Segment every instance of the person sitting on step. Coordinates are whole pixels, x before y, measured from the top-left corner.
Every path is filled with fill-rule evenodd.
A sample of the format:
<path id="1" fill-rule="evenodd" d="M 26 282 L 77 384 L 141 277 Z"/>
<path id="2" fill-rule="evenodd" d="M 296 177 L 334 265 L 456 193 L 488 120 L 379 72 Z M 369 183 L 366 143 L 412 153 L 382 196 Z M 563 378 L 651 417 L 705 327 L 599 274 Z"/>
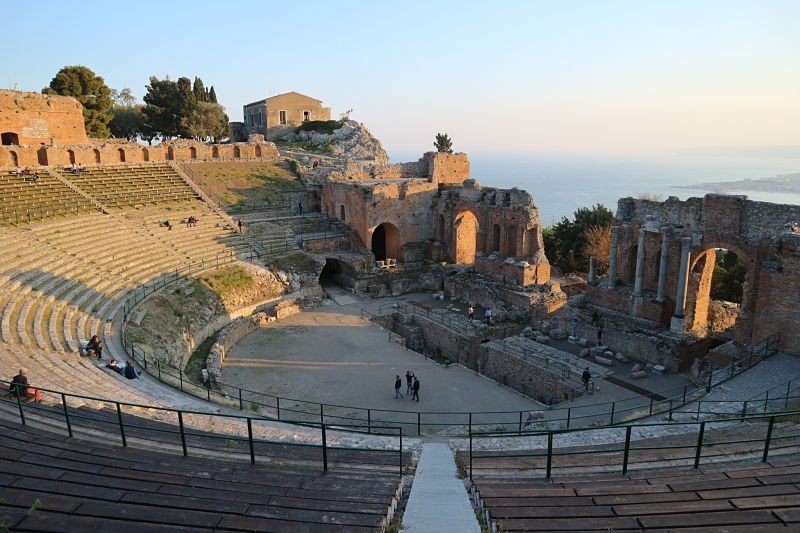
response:
<path id="1" fill-rule="evenodd" d="M 89 341 L 86 346 L 87 356 L 96 355 L 98 359 L 102 359 L 102 355 L 103 343 L 99 339 L 97 335 L 93 335 Z"/>
<path id="2" fill-rule="evenodd" d="M 128 379 L 135 379 L 139 377 L 140 373 L 133 365 L 133 363 L 129 360 L 128 360 L 124 369 L 124 376 Z"/>
<path id="3" fill-rule="evenodd" d="M 115 359 L 113 359 L 110 363 L 106 365 L 106 368 L 108 368 L 114 371 L 119 374 L 123 374 L 124 370 L 123 367 L 120 367 Z"/>
<path id="4" fill-rule="evenodd" d="M 27 398 L 33 398 L 36 403 L 40 402 L 42 397 L 42 392 L 38 389 L 30 387 L 27 378 L 27 370 L 24 368 L 20 368 L 19 374 L 14 377 L 9 387 L 9 391 L 12 395 Z"/>

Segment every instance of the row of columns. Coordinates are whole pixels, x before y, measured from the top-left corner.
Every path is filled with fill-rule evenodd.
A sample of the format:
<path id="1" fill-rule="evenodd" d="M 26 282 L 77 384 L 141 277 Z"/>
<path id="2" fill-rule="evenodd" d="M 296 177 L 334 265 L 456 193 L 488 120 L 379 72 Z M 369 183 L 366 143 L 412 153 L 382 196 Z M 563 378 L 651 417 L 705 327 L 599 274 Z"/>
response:
<path id="1" fill-rule="evenodd" d="M 689 264 L 692 241 L 691 237 L 681 237 L 680 263 L 674 313 L 675 318 L 680 319 L 684 317 L 689 275 Z M 663 303 L 665 298 L 670 236 L 672 229 L 668 226 L 661 226 L 660 231 L 662 237 L 656 300 Z M 639 232 L 633 295 L 640 298 L 643 292 L 645 252 L 645 242 L 646 232 L 645 228 L 640 228 Z M 611 229 L 611 246 L 609 262 L 609 270 L 607 282 L 607 287 L 613 290 L 616 286 L 618 260 L 617 255 L 620 227 L 614 225 Z M 595 258 L 591 256 L 590 261 L 589 284 L 596 285 L 596 265 Z"/>

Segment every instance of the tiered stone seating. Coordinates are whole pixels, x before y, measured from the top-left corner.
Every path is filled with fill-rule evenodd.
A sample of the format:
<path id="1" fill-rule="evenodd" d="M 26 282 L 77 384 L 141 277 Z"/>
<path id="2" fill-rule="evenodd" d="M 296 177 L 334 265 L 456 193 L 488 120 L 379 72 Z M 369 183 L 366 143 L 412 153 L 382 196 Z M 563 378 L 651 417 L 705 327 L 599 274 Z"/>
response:
<path id="1" fill-rule="evenodd" d="M 197 195 L 168 163 L 156 163 L 143 165 L 97 166 L 86 168 L 78 174 L 74 174 L 65 169 L 61 176 L 106 207 L 120 207 L 153 204 L 168 202 L 180 202 L 196 199 Z"/>
<path id="2" fill-rule="evenodd" d="M 0 224 L 19 224 L 70 216 L 96 211 L 95 207 L 89 201 L 57 179 L 46 168 L 38 168 L 31 171 L 31 175 L 17 175 L 15 171 L 4 171 L 0 172 Z M 34 182 L 32 175 L 35 172 L 39 179 Z"/>
<path id="3" fill-rule="evenodd" d="M 399 489 L 399 475 L 377 472 L 329 472 L 323 475 L 321 470 L 284 465 L 238 464 L 216 459 L 181 457 L 146 450 L 116 447 L 96 438 L 89 443 L 2 420 L 0 426 L 0 500 L 0 514 L 8 517 L 10 529 L 16 531 L 201 531 L 356 532 L 379 531 L 393 510 Z"/>
<path id="4" fill-rule="evenodd" d="M 143 210 L 127 210 L 111 215 L 82 215 L 69 220 L 34 225 L 27 229 L 7 228 L 0 236 L 5 261 L 0 265 L 0 350 L 14 355 L 14 363 L 2 369 L 6 378 L 15 375 L 20 365 L 29 367 L 30 371 L 45 370 L 36 380 L 43 386 L 78 393 L 100 394 L 109 376 L 92 365 L 71 369 L 81 342 L 95 333 L 105 337 L 109 356 L 122 358 L 123 354 L 113 353 L 109 320 L 119 311 L 130 291 L 189 264 L 206 263 L 210 265 L 246 253 L 247 247 L 242 238 L 220 217 L 200 202 L 193 202 L 181 209 L 154 207 Z M 191 214 L 199 219 L 197 226 L 188 228 L 184 222 Z M 174 224 L 171 230 L 158 224 L 167 217 Z M 113 379 L 105 392 L 107 397 L 114 397 Z M 139 395 L 130 400 L 147 404 L 147 397 Z M 95 379 L 98 373 L 102 378 L 98 384 Z"/>
<path id="5" fill-rule="evenodd" d="M 767 425 L 759 420 L 709 429 L 705 434 L 699 469 L 693 469 L 698 434 L 685 427 L 687 434 L 633 441 L 628 457 L 628 474 L 622 474 L 624 443 L 554 448 L 551 479 L 545 479 L 545 450 L 505 450 L 501 452 L 481 452 L 474 454 L 472 468 L 472 497 L 502 531 L 615 530 L 695 531 L 695 527 L 710 531 L 758 531 L 789 526 L 797 528 L 800 520 L 800 461 L 796 425 L 778 419 L 772 429 L 769 462 L 761 462 Z M 470 469 L 468 452 L 458 452 L 457 463 L 468 475 Z"/>

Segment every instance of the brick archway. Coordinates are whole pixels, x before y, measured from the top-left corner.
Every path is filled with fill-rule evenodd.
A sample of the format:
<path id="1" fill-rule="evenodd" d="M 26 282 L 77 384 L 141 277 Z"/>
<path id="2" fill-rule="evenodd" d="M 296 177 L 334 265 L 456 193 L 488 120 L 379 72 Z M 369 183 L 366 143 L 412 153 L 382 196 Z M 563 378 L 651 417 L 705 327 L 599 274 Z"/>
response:
<path id="1" fill-rule="evenodd" d="M 477 250 L 477 235 L 479 228 L 479 224 L 476 216 L 469 209 L 458 213 L 454 219 L 454 251 L 453 256 L 456 263 L 461 264 L 474 264 Z"/>
<path id="2" fill-rule="evenodd" d="M 732 330 L 735 337 L 749 338 L 750 332 L 740 331 L 743 325 L 738 319 L 748 316 L 747 310 L 755 299 L 752 293 L 753 281 L 753 269 L 748 266 L 748 255 L 738 246 L 721 243 L 715 243 L 715 245 L 704 249 L 696 254 L 692 254 L 687 292 L 687 304 L 685 314 L 685 326 L 687 330 L 703 335 L 715 333 L 715 324 L 711 323 L 710 316 L 710 308 L 712 304 L 712 284 L 714 279 L 717 254 L 717 250 L 726 250 L 734 253 L 746 268 L 745 280 L 742 286 L 742 297 L 739 308 L 739 312 Z"/>
<path id="3" fill-rule="evenodd" d="M 371 250 L 375 256 L 376 260 L 383 260 L 388 258 L 397 259 L 399 263 L 402 259 L 401 256 L 401 245 L 402 245 L 400 233 L 397 227 L 393 223 L 384 222 L 375 227 L 371 232 Z"/>

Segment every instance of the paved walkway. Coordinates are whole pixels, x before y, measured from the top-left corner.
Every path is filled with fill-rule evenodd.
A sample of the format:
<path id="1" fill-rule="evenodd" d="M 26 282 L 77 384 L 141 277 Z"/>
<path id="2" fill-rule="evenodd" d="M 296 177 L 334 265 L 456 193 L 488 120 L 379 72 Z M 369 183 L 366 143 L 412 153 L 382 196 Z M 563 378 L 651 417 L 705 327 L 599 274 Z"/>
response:
<path id="1" fill-rule="evenodd" d="M 424 444 L 403 520 L 403 531 L 413 533 L 439 533 L 443 532 L 480 533 L 480 528 L 463 482 L 458 478 L 453 454 L 447 444 L 428 442 Z"/>

